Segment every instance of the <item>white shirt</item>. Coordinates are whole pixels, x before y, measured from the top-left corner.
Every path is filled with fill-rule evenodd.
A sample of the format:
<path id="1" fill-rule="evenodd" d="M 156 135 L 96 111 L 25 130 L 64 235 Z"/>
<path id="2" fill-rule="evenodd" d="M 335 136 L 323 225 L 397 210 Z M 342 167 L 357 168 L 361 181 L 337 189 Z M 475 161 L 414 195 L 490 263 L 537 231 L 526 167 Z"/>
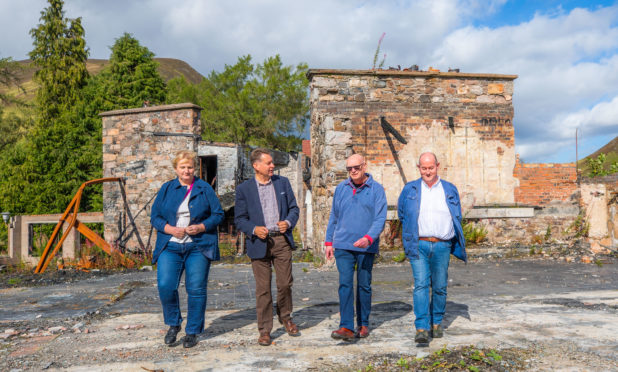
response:
<path id="1" fill-rule="evenodd" d="M 419 237 L 433 237 L 442 240 L 449 240 L 453 238 L 455 234 L 452 218 L 446 202 L 445 193 L 439 178 L 438 181 L 430 188 L 423 180 L 421 183 L 421 197 L 419 217 L 418 221 L 419 233 Z"/>
<path id="2" fill-rule="evenodd" d="M 190 192 L 185 198 L 179 207 L 177 211 L 177 220 L 176 227 L 180 227 L 184 228 L 189 226 L 190 220 L 190 216 L 189 205 L 188 207 L 190 196 Z M 173 236 L 170 240 L 171 242 L 180 243 L 185 243 L 192 242 L 192 240 L 188 234 L 185 234 L 183 238 L 179 239 Z"/>

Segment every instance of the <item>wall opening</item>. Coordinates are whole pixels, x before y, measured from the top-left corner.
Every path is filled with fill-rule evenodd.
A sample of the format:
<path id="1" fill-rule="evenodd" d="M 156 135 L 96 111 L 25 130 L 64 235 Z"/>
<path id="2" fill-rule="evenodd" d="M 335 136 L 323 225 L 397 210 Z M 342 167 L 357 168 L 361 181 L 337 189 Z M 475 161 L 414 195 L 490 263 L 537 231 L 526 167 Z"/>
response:
<path id="1" fill-rule="evenodd" d="M 207 156 L 200 156 L 200 178 L 210 184 L 217 193 L 217 155 L 211 155 Z"/>

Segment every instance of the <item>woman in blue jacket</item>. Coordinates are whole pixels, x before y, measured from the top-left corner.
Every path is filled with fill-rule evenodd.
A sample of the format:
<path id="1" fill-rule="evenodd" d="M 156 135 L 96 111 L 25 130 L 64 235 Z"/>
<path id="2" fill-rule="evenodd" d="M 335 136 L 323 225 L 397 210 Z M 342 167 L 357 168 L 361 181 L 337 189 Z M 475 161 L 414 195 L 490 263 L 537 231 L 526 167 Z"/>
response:
<path id="1" fill-rule="evenodd" d="M 209 184 L 194 176 L 196 157 L 195 153 L 188 151 L 180 151 L 172 163 L 178 178 L 167 182 L 161 187 L 153 204 L 151 212 L 151 224 L 157 231 L 157 238 L 152 263 L 157 265 L 157 281 L 160 300 L 162 305 L 165 324 L 170 327 L 164 339 L 165 344 L 174 344 L 182 322 L 178 294 L 178 287 L 183 271 L 185 271 L 185 285 L 188 297 L 187 321 L 183 343 L 185 349 L 197 345 L 197 335 L 203 331 L 207 296 L 207 282 L 211 261 L 219 260 L 219 256 L 217 226 L 222 222 L 224 214 L 217 196 Z"/>

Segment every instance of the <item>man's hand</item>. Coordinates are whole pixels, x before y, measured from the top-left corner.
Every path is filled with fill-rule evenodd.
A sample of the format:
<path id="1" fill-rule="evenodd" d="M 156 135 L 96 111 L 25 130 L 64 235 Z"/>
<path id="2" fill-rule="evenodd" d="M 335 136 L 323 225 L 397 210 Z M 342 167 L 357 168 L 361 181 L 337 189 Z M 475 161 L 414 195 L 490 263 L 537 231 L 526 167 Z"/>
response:
<path id="1" fill-rule="evenodd" d="M 167 224 L 165 227 L 165 233 L 170 234 L 176 238 L 178 239 L 182 239 L 185 235 L 185 228 L 177 227 Z"/>
<path id="2" fill-rule="evenodd" d="M 354 247 L 361 248 L 366 248 L 370 245 L 369 240 L 365 237 L 363 237 L 355 242 L 353 245 Z"/>
<path id="3" fill-rule="evenodd" d="M 278 221 L 277 224 L 279 228 L 279 232 L 283 234 L 284 233 L 287 231 L 288 227 L 289 227 L 287 222 L 285 221 Z"/>
<path id="4" fill-rule="evenodd" d="M 199 224 L 195 225 L 189 225 L 185 230 L 185 232 L 189 235 L 195 235 L 204 231 L 205 231 L 205 226 L 202 224 Z"/>
<path id="5" fill-rule="evenodd" d="M 325 257 L 327 261 L 328 261 L 334 258 L 334 251 L 333 246 L 325 246 Z"/>
<path id="6" fill-rule="evenodd" d="M 268 234 L 268 229 L 264 226 L 256 226 L 254 230 L 254 235 L 263 240 L 267 238 Z"/>

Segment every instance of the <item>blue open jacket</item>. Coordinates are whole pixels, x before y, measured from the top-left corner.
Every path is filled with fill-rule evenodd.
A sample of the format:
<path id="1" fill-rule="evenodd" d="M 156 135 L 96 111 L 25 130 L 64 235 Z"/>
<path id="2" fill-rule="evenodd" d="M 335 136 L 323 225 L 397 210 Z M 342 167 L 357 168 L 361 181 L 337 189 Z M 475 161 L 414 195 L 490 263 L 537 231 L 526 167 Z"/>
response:
<path id="1" fill-rule="evenodd" d="M 191 236 L 192 241 L 200 248 L 204 256 L 212 260 L 220 260 L 218 244 L 217 226 L 223 221 L 224 214 L 219 201 L 212 187 L 204 181 L 196 177 L 189 199 L 190 225 L 197 224 L 204 224 L 206 231 Z M 175 226 L 177 221 L 177 211 L 186 194 L 188 187 L 182 186 L 177 178 L 163 184 L 156 197 L 151 210 L 151 224 L 157 231 L 157 239 L 151 263 L 156 263 L 159 256 L 173 236 L 164 232 L 165 224 Z"/>
<path id="2" fill-rule="evenodd" d="M 419 216 L 422 186 L 422 177 L 406 184 L 400 195 L 398 202 L 398 215 L 402 225 L 402 238 L 405 254 L 410 259 L 419 259 L 418 249 L 419 245 L 418 220 Z M 453 220 L 455 235 L 452 240 L 451 254 L 465 262 L 467 259 L 465 248 L 465 241 L 461 222 L 462 216 L 460 200 L 457 188 L 452 184 L 444 180 L 440 180 L 445 193 L 447 205 Z"/>
<path id="3" fill-rule="evenodd" d="M 371 253 L 377 253 L 379 248 L 379 237 L 383 229 L 387 215 L 387 203 L 384 188 L 369 175 L 365 183 L 356 189 L 349 178 L 341 182 L 335 189 L 329 221 L 324 242 L 332 243 L 333 248 Z M 354 247 L 353 243 L 367 235 L 371 238 L 372 244 L 366 248 Z"/>

